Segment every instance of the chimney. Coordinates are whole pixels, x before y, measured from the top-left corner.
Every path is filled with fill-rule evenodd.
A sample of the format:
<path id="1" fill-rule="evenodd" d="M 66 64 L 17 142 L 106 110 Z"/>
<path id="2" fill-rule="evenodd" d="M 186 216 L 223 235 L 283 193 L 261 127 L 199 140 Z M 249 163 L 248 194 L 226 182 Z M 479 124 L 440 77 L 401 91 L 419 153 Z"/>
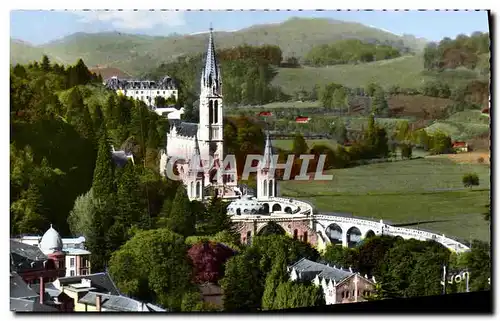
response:
<path id="1" fill-rule="evenodd" d="M 42 275 L 39 279 L 40 283 L 39 295 L 40 299 L 40 304 L 43 304 L 44 302 L 44 298 L 45 286 L 43 277 Z"/>
<path id="2" fill-rule="evenodd" d="M 101 308 L 102 298 L 100 294 L 96 294 L 96 310 L 97 312 L 101 312 Z"/>

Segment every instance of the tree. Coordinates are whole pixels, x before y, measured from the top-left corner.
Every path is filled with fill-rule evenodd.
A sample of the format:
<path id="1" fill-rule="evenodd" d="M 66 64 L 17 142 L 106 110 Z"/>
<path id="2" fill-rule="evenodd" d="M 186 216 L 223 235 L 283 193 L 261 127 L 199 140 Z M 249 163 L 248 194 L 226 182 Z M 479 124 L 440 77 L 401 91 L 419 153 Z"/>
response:
<path id="1" fill-rule="evenodd" d="M 342 115 L 343 113 L 344 108 L 348 107 L 348 98 L 347 93 L 344 87 L 340 87 L 336 89 L 335 90 L 332 98 L 333 102 L 333 106 L 339 108 L 341 113 Z"/>
<path id="2" fill-rule="evenodd" d="M 123 170 L 118 182 L 117 195 L 117 209 L 122 219 L 126 226 L 130 226 L 136 224 L 141 228 L 146 229 L 150 227 L 149 217 L 143 200 L 136 168 L 131 161 L 128 161 Z"/>
<path id="3" fill-rule="evenodd" d="M 111 245 L 109 241 L 115 234 L 109 232 L 113 224 L 114 208 L 115 210 L 113 196 L 109 199 L 104 200 L 98 199 L 96 201 L 96 205 L 95 209 L 92 213 L 91 222 L 86 237 L 86 246 L 91 253 L 92 270 L 97 271 L 104 271 L 107 265 L 110 254 L 110 249 L 114 251 L 114 241 Z"/>
<path id="4" fill-rule="evenodd" d="M 433 154 L 441 154 L 448 153 L 451 151 L 452 147 L 451 137 L 439 131 L 433 134 L 430 139 L 430 143 L 431 147 L 430 152 Z"/>
<path id="5" fill-rule="evenodd" d="M 161 227 L 165 227 L 171 229 L 171 230 L 184 236 L 189 236 L 195 234 L 195 228 L 196 218 L 195 213 L 192 213 L 191 208 L 190 202 L 188 197 L 184 186 L 180 185 L 177 189 L 175 197 L 173 201 L 169 215 L 161 218 L 160 225 Z"/>
<path id="6" fill-rule="evenodd" d="M 206 282 L 217 283 L 224 275 L 224 265 L 228 259 L 235 254 L 233 250 L 223 244 L 207 241 L 202 241 L 195 244 L 188 250 L 188 254 L 194 266 L 194 281 L 198 284 L 202 284 Z"/>
<path id="7" fill-rule="evenodd" d="M 94 173 L 92 186 L 94 195 L 98 200 L 104 201 L 110 197 L 115 192 L 114 177 L 114 166 L 111 155 L 111 148 L 109 144 L 105 128 L 104 129 L 104 125 L 101 129 L 101 136 L 99 140 L 99 144 L 98 151 Z"/>
<path id="8" fill-rule="evenodd" d="M 347 268 L 351 267 L 355 268 L 357 267 L 358 255 L 357 250 L 340 246 L 334 245 L 328 245 L 322 257 L 323 259 L 331 265 L 334 265 L 340 268 L 340 267 Z"/>
<path id="9" fill-rule="evenodd" d="M 409 125 L 408 121 L 401 121 L 403 122 L 399 122 L 397 126 L 396 135 L 395 135 L 398 141 L 402 142 L 407 140 L 409 137 L 410 132 Z"/>
<path id="10" fill-rule="evenodd" d="M 323 293 L 322 288 L 311 284 L 305 284 L 290 282 L 280 283 L 276 291 L 276 296 L 273 307 L 276 310 L 283 309 L 318 306 L 325 304 L 324 294 Z"/>
<path id="11" fill-rule="evenodd" d="M 111 276 L 122 293 L 147 302 L 153 302 L 175 311 L 180 311 L 184 293 L 192 292 L 194 289 L 191 283 L 192 275 L 192 268 L 186 253 L 187 249 L 183 237 L 167 229 L 156 229 L 158 230 L 141 231 L 136 234 L 117 251 L 113 253 L 110 261 L 109 270 Z"/>
<path id="12" fill-rule="evenodd" d="M 50 61 L 48 57 L 49 56 L 43 55 L 42 60 L 41 67 L 44 72 L 49 72 L 51 68 L 51 66 Z"/>
<path id="13" fill-rule="evenodd" d="M 361 274 L 367 274 L 372 276 L 374 275 L 378 276 L 380 273 L 380 268 L 384 263 L 384 259 L 386 254 L 393 246 L 397 240 L 395 237 L 389 236 L 377 236 L 370 238 L 359 247 L 357 255 L 357 265 L 356 267 Z"/>
<path id="14" fill-rule="evenodd" d="M 342 85 L 334 83 L 330 83 L 324 87 L 320 94 L 320 99 L 322 104 L 324 108 L 326 108 L 330 109 L 335 107 L 334 94 L 336 90 L 336 89 L 344 87 Z"/>
<path id="15" fill-rule="evenodd" d="M 479 178 L 477 174 L 478 173 L 466 173 L 462 178 L 462 182 L 464 186 L 464 187 L 468 187 L 472 188 L 474 186 L 478 186 L 479 184 Z"/>
<path id="16" fill-rule="evenodd" d="M 205 211 L 205 213 L 199 213 L 204 215 L 204 219 L 200 226 L 200 230 L 201 234 L 206 235 L 214 235 L 219 232 L 226 230 L 227 231 L 231 231 L 232 223 L 231 218 L 227 214 L 227 204 L 224 203 L 221 198 L 217 197 L 213 197 L 210 202 Z"/>
<path id="17" fill-rule="evenodd" d="M 301 134 L 297 133 L 294 138 L 292 150 L 293 153 L 296 157 L 303 154 L 307 153 L 308 149 L 308 146 L 304 138 Z"/>
<path id="18" fill-rule="evenodd" d="M 77 197 L 75 201 L 74 206 L 68 217 L 68 223 L 73 236 L 88 236 L 91 221 L 97 206 L 95 199 L 93 196 L 92 190 L 91 188 L 88 192 Z"/>
<path id="19" fill-rule="evenodd" d="M 378 280 L 382 285 L 382 289 L 387 296 L 392 298 L 403 297 L 409 297 L 425 295 L 438 295 L 442 292 L 442 287 L 440 283 L 442 279 L 442 265 L 448 265 L 451 252 L 441 244 L 434 241 L 427 241 L 425 242 L 411 239 L 397 241 L 387 252 L 384 258 L 384 262 L 381 266 L 379 272 L 380 276 Z"/>
<path id="20" fill-rule="evenodd" d="M 412 145 L 408 143 L 402 143 L 404 144 L 400 144 L 401 154 L 401 158 L 404 159 L 402 158 L 410 159 L 412 156 Z"/>
<path id="21" fill-rule="evenodd" d="M 84 137 L 89 140 L 93 140 L 95 136 L 94 133 L 94 124 L 93 122 L 87 106 L 85 106 L 83 99 L 82 94 L 78 88 L 73 88 L 70 93 L 66 118 L 69 123 L 74 126 L 77 132 Z"/>
<path id="22" fill-rule="evenodd" d="M 339 118 L 335 122 L 332 128 L 332 135 L 337 142 L 337 143 L 342 144 L 346 142 L 347 140 L 347 130 L 345 125 L 343 121 Z"/>
<path id="23" fill-rule="evenodd" d="M 385 92 L 381 89 L 377 89 L 374 93 L 374 95 L 372 101 L 372 111 L 375 115 L 383 117 L 388 117 L 390 113 L 389 108 L 387 101 L 385 97 Z"/>
<path id="24" fill-rule="evenodd" d="M 376 83 L 370 82 L 366 87 L 365 91 L 368 96 L 373 97 L 377 91 L 381 91 L 383 89 Z"/>
<path id="25" fill-rule="evenodd" d="M 262 299 L 262 308 L 265 310 L 274 309 L 274 302 L 276 294 L 277 289 L 280 284 L 288 281 L 289 279 L 286 268 L 287 268 L 286 261 L 283 253 L 279 253 L 277 258 L 270 273 L 266 276 L 265 288 Z"/>
<path id="26" fill-rule="evenodd" d="M 247 248 L 244 252 L 229 259 L 226 264 L 225 272 L 225 276 L 220 282 L 223 292 L 224 311 L 236 311 L 240 310 L 247 311 L 256 311 L 261 306 L 261 298 L 264 288 L 263 276 L 259 266 L 260 257 L 255 249 Z"/>

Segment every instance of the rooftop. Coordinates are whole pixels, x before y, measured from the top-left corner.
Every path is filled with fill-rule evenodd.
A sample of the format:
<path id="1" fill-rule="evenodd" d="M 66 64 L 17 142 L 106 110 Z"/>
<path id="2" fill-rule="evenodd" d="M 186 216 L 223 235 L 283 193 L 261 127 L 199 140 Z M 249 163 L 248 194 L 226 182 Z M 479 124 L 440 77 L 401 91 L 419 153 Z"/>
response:
<path id="1" fill-rule="evenodd" d="M 89 292 L 81 298 L 81 299 L 77 302 L 95 306 L 97 295 L 101 296 L 101 308 L 107 309 L 115 311 L 132 312 L 149 312 L 153 311 L 160 312 L 165 312 L 165 310 L 159 307 L 155 306 L 151 304 L 146 304 L 128 297 L 120 295 L 112 295 L 104 294 L 93 292 Z"/>
<path id="2" fill-rule="evenodd" d="M 355 274 L 354 272 L 346 271 L 342 269 L 333 267 L 309 260 L 305 258 L 303 258 L 288 268 L 292 271 L 294 269 L 301 274 L 301 279 L 313 280 L 317 274 L 319 277 L 334 281 L 338 283 L 347 278 Z"/>
<path id="3" fill-rule="evenodd" d="M 114 295 L 121 295 L 118 289 L 107 272 L 101 272 L 97 273 L 86 275 L 67 277 L 63 277 L 56 280 L 62 286 L 70 286 L 76 291 L 81 291 L 77 284 L 81 284 L 83 279 L 87 279 L 91 281 L 91 288 L 85 287 L 86 290 L 92 289 L 96 290 L 100 292 L 105 292 Z"/>

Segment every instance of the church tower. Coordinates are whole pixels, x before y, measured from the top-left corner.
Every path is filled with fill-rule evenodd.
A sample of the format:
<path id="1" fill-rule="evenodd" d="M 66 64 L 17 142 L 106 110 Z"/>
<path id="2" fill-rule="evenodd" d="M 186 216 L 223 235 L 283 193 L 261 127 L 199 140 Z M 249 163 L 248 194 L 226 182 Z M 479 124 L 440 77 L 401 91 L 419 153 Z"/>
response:
<path id="1" fill-rule="evenodd" d="M 209 40 L 205 64 L 201 77 L 201 86 L 199 101 L 199 138 L 201 146 L 200 154 L 203 160 L 208 160 L 211 156 L 214 160 L 213 164 L 207 164 L 210 169 L 215 163 L 222 167 L 224 157 L 223 154 L 223 116 L 222 83 L 220 69 L 217 59 L 213 37 L 212 28 L 210 28 Z M 206 179 L 205 183 L 212 184 L 222 185 L 222 174 L 219 170 L 215 176 L 215 171 L 206 174 Z"/>
<path id="2" fill-rule="evenodd" d="M 195 135 L 195 143 L 194 152 L 189 162 L 189 167 L 185 182 L 187 188 L 188 196 L 190 200 L 195 200 L 202 201 L 204 196 L 203 191 L 205 186 L 204 181 L 204 173 L 203 164 L 200 155 L 199 141 Z"/>
<path id="3" fill-rule="evenodd" d="M 266 136 L 266 141 L 264 153 L 262 161 L 259 163 L 259 167 L 257 173 L 257 199 L 266 199 L 277 196 L 276 189 L 277 186 L 275 176 L 276 166 L 275 161 L 273 156 L 272 147 L 269 136 L 268 132 Z"/>

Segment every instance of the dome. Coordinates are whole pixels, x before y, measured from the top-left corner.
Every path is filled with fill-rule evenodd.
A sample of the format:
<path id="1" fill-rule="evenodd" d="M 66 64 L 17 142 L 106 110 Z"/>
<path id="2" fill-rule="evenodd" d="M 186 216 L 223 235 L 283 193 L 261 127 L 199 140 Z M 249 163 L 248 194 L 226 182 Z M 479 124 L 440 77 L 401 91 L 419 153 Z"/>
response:
<path id="1" fill-rule="evenodd" d="M 62 240 L 58 232 L 51 226 L 43 236 L 40 243 L 40 248 L 45 254 L 50 253 L 61 251 L 63 247 Z"/>
<path id="2" fill-rule="evenodd" d="M 231 202 L 227 209 L 228 215 L 248 215 L 257 214 L 261 213 L 263 209 L 263 205 L 258 202 L 255 197 L 249 195 L 245 195 L 240 199 Z"/>

